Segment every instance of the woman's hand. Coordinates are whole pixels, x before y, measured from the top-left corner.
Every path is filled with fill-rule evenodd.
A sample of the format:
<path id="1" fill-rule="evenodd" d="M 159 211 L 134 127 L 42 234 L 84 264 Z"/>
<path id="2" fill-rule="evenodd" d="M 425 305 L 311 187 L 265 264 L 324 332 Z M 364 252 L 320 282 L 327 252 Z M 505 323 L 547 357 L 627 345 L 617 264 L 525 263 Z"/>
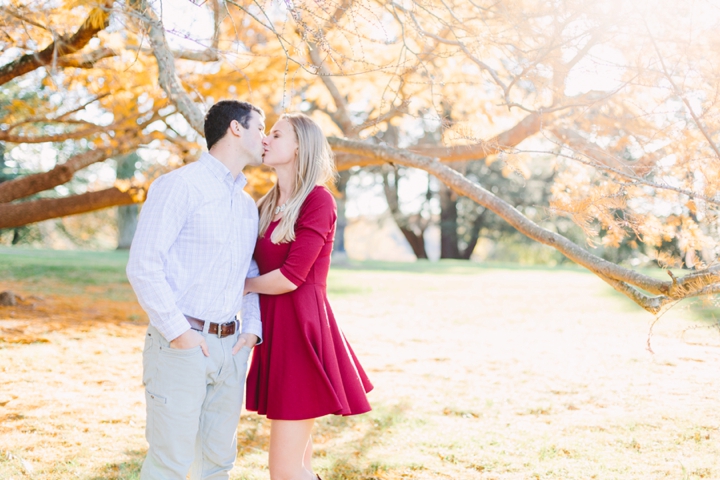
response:
<path id="1" fill-rule="evenodd" d="M 254 278 L 246 278 L 246 280 L 244 286 L 244 291 L 243 295 L 246 295 L 250 293 L 254 293 L 254 291 L 252 288 L 253 283 L 256 277 L 252 277 Z"/>
<path id="2" fill-rule="evenodd" d="M 244 294 L 255 293 L 269 295 L 277 295 L 287 293 L 296 290 L 298 287 L 284 276 L 278 268 L 268 273 L 256 277 L 246 278 L 244 289 Z"/>

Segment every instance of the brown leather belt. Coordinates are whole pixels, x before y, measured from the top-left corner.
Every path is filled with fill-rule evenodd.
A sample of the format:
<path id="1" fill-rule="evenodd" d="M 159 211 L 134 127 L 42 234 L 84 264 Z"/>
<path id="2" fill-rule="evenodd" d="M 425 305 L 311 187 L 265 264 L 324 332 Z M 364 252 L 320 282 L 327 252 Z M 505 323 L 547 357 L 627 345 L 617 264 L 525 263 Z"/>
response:
<path id="1" fill-rule="evenodd" d="M 239 324 L 238 320 L 231 320 L 231 321 L 221 324 L 209 322 L 208 334 L 217 335 L 220 339 L 235 334 L 239 329 Z M 184 315 L 193 330 L 204 331 L 205 321 L 186 315 Z"/>

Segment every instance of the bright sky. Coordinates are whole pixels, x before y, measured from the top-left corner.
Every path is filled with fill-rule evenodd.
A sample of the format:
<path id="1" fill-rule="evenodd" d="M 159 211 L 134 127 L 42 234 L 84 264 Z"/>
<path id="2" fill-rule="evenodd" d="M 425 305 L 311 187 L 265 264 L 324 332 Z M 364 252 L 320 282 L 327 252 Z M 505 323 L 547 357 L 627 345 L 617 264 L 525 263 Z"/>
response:
<path id="1" fill-rule="evenodd" d="M 213 30 L 212 18 L 208 7 L 204 2 L 200 1 L 196 4 L 189 0 L 162 0 L 153 4 L 160 3 L 159 12 L 166 29 L 171 34 L 166 38 L 175 46 L 181 48 L 202 50 L 209 45 Z"/>

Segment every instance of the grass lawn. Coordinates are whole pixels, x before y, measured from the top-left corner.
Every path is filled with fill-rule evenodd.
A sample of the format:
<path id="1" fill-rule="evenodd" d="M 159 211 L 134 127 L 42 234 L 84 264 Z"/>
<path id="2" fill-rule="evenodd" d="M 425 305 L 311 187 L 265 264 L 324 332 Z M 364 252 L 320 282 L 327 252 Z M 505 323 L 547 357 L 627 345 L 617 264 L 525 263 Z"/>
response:
<path id="1" fill-rule="evenodd" d="M 720 381 L 720 333 L 712 319 L 715 310 L 679 304 L 651 328 L 654 318 L 619 295 L 594 276 L 576 268 L 551 269 L 477 265 L 455 262 L 401 264 L 365 262 L 332 269 L 328 291 L 337 319 L 376 387 L 370 396 L 374 411 L 358 417 L 327 417 L 319 420 L 315 431 L 316 469 L 325 479 L 679 479 L 720 478 Z M 141 346 L 146 319 L 124 277 L 126 252 L 57 252 L 0 248 L 0 290 L 12 290 L 21 296 L 20 306 L 0 309 L 0 479 L 131 479 L 136 477 L 145 451 L 143 389 L 141 383 Z M 266 467 L 269 426 L 265 419 L 244 411 L 238 431 L 238 460 L 231 479 L 269 479 Z"/>

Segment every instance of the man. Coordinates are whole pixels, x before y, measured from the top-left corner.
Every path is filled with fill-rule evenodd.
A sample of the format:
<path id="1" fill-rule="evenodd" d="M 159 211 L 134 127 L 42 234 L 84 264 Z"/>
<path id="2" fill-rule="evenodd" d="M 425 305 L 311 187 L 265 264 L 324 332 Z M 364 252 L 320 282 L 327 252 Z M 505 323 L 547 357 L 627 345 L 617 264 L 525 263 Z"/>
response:
<path id="1" fill-rule="evenodd" d="M 258 232 L 258 213 L 252 198 L 242 190 L 247 180 L 241 172 L 246 165 L 258 165 L 263 161 L 264 112 L 249 103 L 223 100 L 211 107 L 206 116 L 204 127 L 209 153 L 204 153 L 199 160 L 160 177 L 153 183 L 143 208 L 130 252 L 127 274 L 140 303 L 150 318 L 143 354 L 143 382 L 146 388 L 147 418 L 146 433 L 149 449 L 141 471 L 141 480 L 184 479 L 189 472 L 192 479 L 226 479 L 236 457 L 236 430 L 240 413 L 248 355 L 262 334 L 257 295 L 242 295 Z M 235 315 L 242 310 L 242 334 Z"/>

